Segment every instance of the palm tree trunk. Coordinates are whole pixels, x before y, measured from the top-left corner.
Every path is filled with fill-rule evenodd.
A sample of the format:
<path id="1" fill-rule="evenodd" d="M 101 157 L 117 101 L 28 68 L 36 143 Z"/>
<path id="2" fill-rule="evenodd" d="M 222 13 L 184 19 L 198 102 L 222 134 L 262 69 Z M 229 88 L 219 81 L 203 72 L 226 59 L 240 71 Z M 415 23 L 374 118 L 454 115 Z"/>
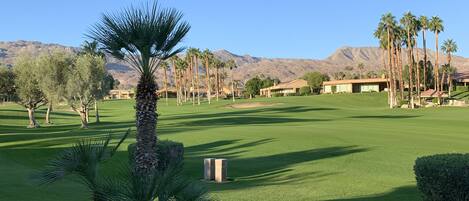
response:
<path id="1" fill-rule="evenodd" d="M 416 55 L 417 59 L 416 66 L 416 85 L 417 99 L 419 106 L 420 104 L 420 99 L 421 101 L 420 92 L 421 87 L 420 82 L 420 71 L 419 60 L 420 62 L 418 47 L 417 43 L 417 39 L 415 38 L 414 39 L 416 48 L 417 46 Z M 415 63 L 414 61 L 413 63 Z"/>
<path id="2" fill-rule="evenodd" d="M 390 33 L 389 29 L 387 30 L 388 46 L 388 51 L 389 67 L 389 71 L 390 85 L 389 96 L 390 98 L 389 103 L 389 107 L 392 109 L 394 106 L 393 98 L 394 94 L 393 95 L 394 89 L 393 89 L 395 82 L 393 78 L 392 67 L 393 69 L 392 60 L 392 48 L 391 44 Z"/>
<path id="3" fill-rule="evenodd" d="M 427 89 L 427 82 L 426 84 L 427 78 L 427 59 L 426 42 L 425 33 L 425 29 L 422 29 L 423 44 L 424 54 L 424 59 L 423 72 L 424 76 L 423 79 L 424 91 L 428 90 Z"/>
<path id="4" fill-rule="evenodd" d="M 191 87 L 190 92 L 192 96 L 192 103 L 194 107 L 195 105 L 195 95 L 194 91 L 195 93 L 194 72 L 194 67 L 193 62 L 191 57 L 190 68 L 191 83 Z"/>
<path id="5" fill-rule="evenodd" d="M 52 101 L 50 101 L 48 105 L 45 119 L 45 123 L 48 124 L 52 124 L 51 119 L 50 121 L 50 116 L 53 108 Z"/>
<path id="6" fill-rule="evenodd" d="M 197 98 L 197 104 L 200 105 L 200 90 L 199 73 L 198 57 L 196 56 L 194 56 L 195 64 L 194 68 L 195 66 L 196 82 Z"/>
<path id="7" fill-rule="evenodd" d="M 172 68 L 173 80 L 174 84 L 173 82 L 176 92 L 176 101 L 178 106 L 179 104 L 179 97 L 180 97 L 178 85 L 177 81 L 178 82 L 176 69 L 175 62 L 176 61 L 172 60 Z"/>
<path id="8" fill-rule="evenodd" d="M 232 101 L 235 102 L 235 96 L 234 85 L 233 70 L 232 68 L 231 71 L 231 87 L 232 97 Z"/>
<path id="9" fill-rule="evenodd" d="M 207 91 L 207 95 L 208 103 L 211 104 L 211 91 L 210 80 L 209 63 L 208 58 L 205 59 L 206 75 L 206 81 Z"/>
<path id="10" fill-rule="evenodd" d="M 100 123 L 100 117 L 98 107 L 98 102 L 99 101 L 95 100 L 95 106 L 94 104 L 95 113 L 96 123 Z"/>
<path id="11" fill-rule="evenodd" d="M 216 100 L 219 101 L 219 90 L 220 92 L 219 85 L 219 70 L 217 66 L 216 71 Z"/>
<path id="12" fill-rule="evenodd" d="M 167 75 L 167 71 L 166 67 L 162 70 L 164 70 L 164 80 L 165 96 L 165 100 L 167 106 L 168 104 L 168 82 Z"/>
<path id="13" fill-rule="evenodd" d="M 438 40 L 438 32 L 435 32 L 436 46 L 436 51 L 435 68 L 435 79 L 434 83 L 435 89 L 438 93 L 440 91 L 438 86 L 439 80 L 439 68 L 438 63 L 439 57 Z M 442 97 L 438 96 L 438 104 L 441 104 L 441 98 Z"/>
<path id="14" fill-rule="evenodd" d="M 413 64 L 412 45 L 411 46 L 412 39 L 410 35 L 410 31 L 411 30 L 407 29 L 407 42 L 408 60 L 408 65 L 409 83 L 408 95 L 409 99 L 409 108 L 414 108 L 413 89 Z"/>
<path id="15" fill-rule="evenodd" d="M 136 95 L 136 141 L 137 139 L 135 154 L 135 164 L 136 172 L 143 175 L 147 175 L 155 169 L 157 165 L 156 145 L 157 139 L 156 135 L 157 113 L 157 102 L 158 98 L 156 94 L 157 86 L 152 76 L 141 76 L 137 86 Z"/>
<path id="16" fill-rule="evenodd" d="M 29 120 L 29 124 L 27 128 L 36 128 L 40 127 L 35 118 L 35 110 L 32 106 L 31 108 L 27 108 Z"/>
<path id="17" fill-rule="evenodd" d="M 403 48 L 399 47 L 397 49 L 396 61 L 397 59 L 397 66 L 398 70 L 397 71 L 399 79 L 399 85 L 400 99 L 403 100 L 404 100 L 404 93 L 405 87 L 404 83 L 403 66 L 404 66 L 403 64 L 404 62 L 402 56 L 402 49 Z"/>

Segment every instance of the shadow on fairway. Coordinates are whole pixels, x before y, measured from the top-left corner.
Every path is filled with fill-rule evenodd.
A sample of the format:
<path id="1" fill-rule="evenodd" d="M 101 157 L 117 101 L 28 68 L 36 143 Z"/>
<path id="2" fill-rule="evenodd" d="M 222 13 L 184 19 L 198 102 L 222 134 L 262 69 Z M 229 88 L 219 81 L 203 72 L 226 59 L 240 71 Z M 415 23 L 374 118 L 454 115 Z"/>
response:
<path id="1" fill-rule="evenodd" d="M 371 149 L 354 146 L 340 146 L 321 148 L 299 151 L 277 154 L 247 158 L 240 158 L 241 154 L 247 152 L 252 148 L 267 143 L 273 142 L 273 139 L 263 139 L 259 140 L 240 144 L 240 140 L 225 140 L 212 142 L 205 144 L 197 145 L 186 148 L 185 162 L 186 166 L 191 175 L 200 175 L 203 168 L 203 158 L 227 158 L 229 161 L 229 177 L 234 181 L 221 185 L 210 184 L 212 190 L 217 191 L 225 190 L 242 189 L 256 186 L 277 185 L 286 183 L 301 182 L 310 179 L 314 179 L 318 180 L 325 179 L 330 175 L 339 174 L 338 172 L 323 172 L 315 171 L 299 173 L 293 173 L 293 166 L 302 163 L 313 162 L 317 162 L 321 160 L 369 151 Z"/>
<path id="2" fill-rule="evenodd" d="M 80 129 L 80 124 L 64 125 L 55 125 L 47 127 L 43 127 L 34 129 L 29 129 L 22 126 L 14 126 L 0 125 L 0 149 L 37 148 L 45 148 L 62 145 L 72 144 L 83 138 L 92 137 L 100 137 L 109 134 L 115 134 L 123 133 L 125 129 L 132 127 L 136 124 L 132 121 L 128 121 L 126 122 L 103 122 L 99 124 L 91 123 L 89 129 Z"/>
<path id="3" fill-rule="evenodd" d="M 267 108 L 249 109 L 230 109 L 230 111 L 224 112 L 211 113 L 197 114 L 181 114 L 175 115 L 163 116 L 162 119 L 167 120 L 173 120 L 196 119 L 205 119 L 222 117 L 243 116 L 259 113 L 297 113 L 317 111 L 326 111 L 339 110 L 335 108 L 318 108 L 303 106 L 291 106 L 289 107 L 271 107 Z"/>
<path id="4" fill-rule="evenodd" d="M 403 119 L 412 118 L 421 117 L 417 115 L 366 115 L 362 116 L 353 116 L 349 118 L 366 119 Z"/>
<path id="5" fill-rule="evenodd" d="M 329 201 L 420 201 L 421 199 L 420 194 L 417 189 L 416 186 L 406 186 L 402 187 L 399 187 L 392 190 L 392 191 L 376 195 L 370 196 L 361 197 L 353 198 L 342 199 L 328 200 Z"/>

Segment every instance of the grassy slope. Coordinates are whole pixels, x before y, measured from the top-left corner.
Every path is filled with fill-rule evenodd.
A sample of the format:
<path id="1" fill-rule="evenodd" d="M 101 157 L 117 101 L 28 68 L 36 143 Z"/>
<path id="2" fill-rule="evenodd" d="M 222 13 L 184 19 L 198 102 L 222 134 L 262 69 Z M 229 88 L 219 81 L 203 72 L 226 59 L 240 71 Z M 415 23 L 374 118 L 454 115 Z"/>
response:
<path id="1" fill-rule="evenodd" d="M 352 95 L 327 95 L 307 97 L 288 97 L 251 100 L 259 102 L 276 102 L 283 103 L 272 107 L 245 109 L 224 108 L 225 102 L 197 107 L 190 105 L 176 107 L 172 101 L 169 106 L 160 103 L 159 133 L 162 139 L 169 139 L 183 142 L 186 147 L 186 171 L 194 178 L 202 178 L 202 157 L 221 157 L 229 159 L 229 175 L 234 181 L 222 185 L 209 184 L 212 193 L 221 200 L 396 200 L 419 200 L 412 170 L 415 157 L 437 153 L 469 151 L 469 137 L 467 130 L 469 108 L 433 108 L 414 110 L 386 110 L 385 94 L 357 94 Z M 133 103 L 129 101 L 109 101 L 102 105 L 103 125 L 93 125 L 87 130 L 78 129 L 79 118 L 69 111 L 61 110 L 54 114 L 55 125 L 34 130 L 26 129 L 26 114 L 16 105 L 0 105 L 0 196 L 0 200 L 28 201 L 41 200 L 83 200 L 87 197 L 86 189 L 68 180 L 48 187 L 36 187 L 28 181 L 28 175 L 59 150 L 82 137 L 104 135 L 109 129 L 118 133 L 133 125 Z M 106 167 L 110 170 L 119 161 L 112 161 Z M 123 149 L 119 156 L 123 160 L 127 155 Z M 38 116 L 44 116 L 42 110 Z"/>

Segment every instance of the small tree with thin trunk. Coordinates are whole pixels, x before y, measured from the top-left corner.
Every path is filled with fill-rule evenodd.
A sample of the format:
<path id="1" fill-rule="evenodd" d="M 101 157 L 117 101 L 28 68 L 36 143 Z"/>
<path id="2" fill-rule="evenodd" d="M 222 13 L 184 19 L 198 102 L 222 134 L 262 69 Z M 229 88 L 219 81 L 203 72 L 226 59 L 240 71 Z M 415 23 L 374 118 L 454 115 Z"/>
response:
<path id="1" fill-rule="evenodd" d="M 39 107 L 47 103 L 45 96 L 39 85 L 40 80 L 40 76 L 37 72 L 37 61 L 28 54 L 23 52 L 20 56 L 18 56 L 15 62 L 14 72 L 16 76 L 15 80 L 16 90 L 18 97 L 17 103 L 23 106 L 27 109 L 29 118 L 29 123 L 28 128 L 37 128 L 40 126 L 35 117 L 35 110 Z"/>
<path id="2" fill-rule="evenodd" d="M 47 112 L 45 118 L 45 124 L 52 124 L 50 116 L 53 109 L 53 104 L 61 101 L 65 93 L 65 89 L 67 80 L 66 77 L 69 69 L 73 62 L 72 55 L 63 51 L 55 50 L 49 53 L 43 53 L 38 59 L 38 73 L 41 78 L 39 82 L 40 87 L 48 101 Z"/>
<path id="3" fill-rule="evenodd" d="M 67 101 L 74 111 L 80 115 L 81 123 L 81 128 L 88 128 L 88 114 L 89 108 L 94 101 L 97 96 L 101 93 L 103 85 L 103 81 L 105 77 L 105 62 L 102 57 L 90 55 L 91 54 L 83 54 L 78 56 L 73 66 L 69 69 L 70 72 L 67 84 Z"/>

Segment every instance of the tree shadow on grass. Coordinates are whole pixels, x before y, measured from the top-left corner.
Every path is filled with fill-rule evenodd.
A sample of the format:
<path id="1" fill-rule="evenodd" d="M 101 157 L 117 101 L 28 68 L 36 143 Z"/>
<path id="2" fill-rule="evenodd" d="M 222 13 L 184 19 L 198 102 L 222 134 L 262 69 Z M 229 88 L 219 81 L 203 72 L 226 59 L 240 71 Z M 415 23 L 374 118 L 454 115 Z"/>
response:
<path id="1" fill-rule="evenodd" d="M 323 172 L 315 171 L 298 173 L 294 173 L 293 166 L 301 163 L 312 162 L 317 162 L 321 160 L 369 151 L 371 149 L 354 146 L 340 146 L 320 148 L 300 151 L 248 158 L 241 158 L 242 154 L 249 151 L 249 148 L 272 142 L 272 139 L 262 139 L 254 141 L 240 144 L 238 140 L 227 140 L 217 141 L 189 147 L 186 148 L 185 161 L 187 171 L 193 176 L 198 174 L 200 178 L 203 168 L 203 158 L 226 158 L 229 160 L 228 165 L 229 177 L 234 181 L 221 185 L 210 185 L 211 189 L 215 191 L 242 189 L 256 186 L 277 185 L 286 183 L 301 182 L 307 179 L 324 179 L 333 174 L 339 174 L 336 172 Z"/>
<path id="2" fill-rule="evenodd" d="M 162 116 L 162 119 L 167 120 L 174 120 L 195 119 L 205 119 L 223 117 L 245 116 L 247 115 L 259 113 L 298 113 L 302 112 L 321 111 L 338 110 L 335 108 L 318 108 L 303 106 L 291 106 L 287 107 L 271 107 L 267 108 L 247 109 L 234 109 L 226 112 L 208 113 L 180 114 L 174 115 Z"/>
<path id="3" fill-rule="evenodd" d="M 348 118 L 366 119 L 399 119 L 416 118 L 421 116 L 415 115 L 364 115 L 360 116 L 352 116 Z"/>
<path id="4" fill-rule="evenodd" d="M 108 134 L 121 133 L 128 128 L 132 127 L 136 124 L 132 121 L 128 121 L 126 122 L 103 122 L 97 125 L 93 123 L 91 124 L 89 129 L 80 129 L 78 125 L 66 125 L 45 127 L 33 129 L 29 129 L 24 127 L 0 125 L 0 143 L 0 149 L 9 148 L 17 148 L 15 149 L 32 147 L 39 148 L 47 148 L 47 147 L 63 145 L 74 143 L 80 139 L 88 137 L 96 137 L 103 136 Z"/>
<path id="5" fill-rule="evenodd" d="M 392 190 L 392 191 L 380 194 L 368 196 L 352 198 L 341 199 L 327 200 L 330 201 L 418 201 L 422 200 L 419 192 L 416 187 L 417 186 L 402 186 L 404 187 L 399 187 Z"/>

